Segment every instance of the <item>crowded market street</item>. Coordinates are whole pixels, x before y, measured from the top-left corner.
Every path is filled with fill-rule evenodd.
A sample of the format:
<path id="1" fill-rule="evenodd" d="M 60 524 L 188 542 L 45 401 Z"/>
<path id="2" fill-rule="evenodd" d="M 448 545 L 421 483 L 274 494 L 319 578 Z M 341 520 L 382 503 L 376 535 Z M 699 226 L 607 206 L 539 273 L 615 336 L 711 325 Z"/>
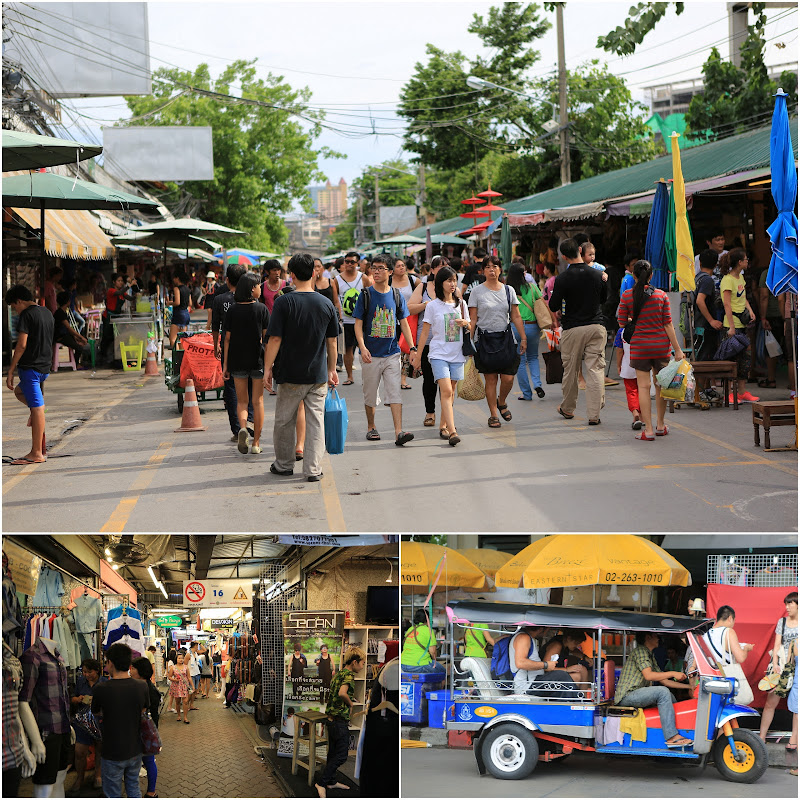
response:
<path id="1" fill-rule="evenodd" d="M 180 530 L 189 522 L 196 531 L 237 530 L 337 531 L 514 530 L 537 531 L 629 530 L 633 519 L 638 530 L 797 530 L 797 460 L 794 452 L 766 452 L 753 446 L 749 407 L 703 412 L 687 407 L 668 416 L 671 434 L 650 444 L 634 440 L 622 386 L 608 388 L 602 427 L 588 427 L 579 407 L 574 422 L 558 417 L 559 387 L 534 403 L 509 402 L 515 418 L 498 430 L 487 429 L 485 403 L 456 402 L 455 411 L 463 441 L 456 451 L 438 438 L 436 428 L 424 428 L 420 380 L 403 394 L 405 426 L 416 438 L 402 448 L 393 446 L 389 410 L 380 406 L 375 415 L 383 441 L 367 442 L 358 368 L 353 386 L 338 388 L 348 405 L 351 420 L 344 454 L 324 456 L 322 482 L 308 484 L 298 470 L 293 478 L 270 475 L 274 398 L 265 396 L 264 453 L 241 455 L 232 441 L 222 401 L 201 403 L 202 432 L 176 433 L 179 421 L 174 395 L 167 391 L 161 378 L 126 374 L 59 371 L 47 381 L 50 446 L 47 463 L 3 469 L 3 529 L 12 531 L 129 530 L 145 531 Z M 21 452 L 27 432 L 23 405 L 3 403 L 3 445 L 5 453 Z M 789 443 L 791 428 L 773 431 L 774 445 Z"/>

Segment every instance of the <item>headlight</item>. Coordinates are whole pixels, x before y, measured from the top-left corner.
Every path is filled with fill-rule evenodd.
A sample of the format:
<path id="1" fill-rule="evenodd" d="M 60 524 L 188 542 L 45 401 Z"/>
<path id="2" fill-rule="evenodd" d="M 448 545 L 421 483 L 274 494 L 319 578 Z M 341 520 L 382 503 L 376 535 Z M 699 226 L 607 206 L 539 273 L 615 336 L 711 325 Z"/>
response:
<path id="1" fill-rule="evenodd" d="M 703 683 L 704 690 L 712 694 L 727 695 L 736 691 L 738 682 L 736 678 L 714 678 Z"/>

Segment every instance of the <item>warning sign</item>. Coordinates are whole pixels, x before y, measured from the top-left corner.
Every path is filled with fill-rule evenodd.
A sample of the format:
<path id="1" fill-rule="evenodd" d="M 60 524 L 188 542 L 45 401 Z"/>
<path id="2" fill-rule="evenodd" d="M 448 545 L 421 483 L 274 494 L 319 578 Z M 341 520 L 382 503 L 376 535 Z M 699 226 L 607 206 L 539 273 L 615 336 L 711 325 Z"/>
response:
<path id="1" fill-rule="evenodd" d="M 233 580 L 199 580 L 185 581 L 183 594 L 185 603 L 188 607 L 243 607 L 248 608 L 252 607 L 253 599 L 252 586 L 247 583 L 242 583 L 240 578 Z"/>

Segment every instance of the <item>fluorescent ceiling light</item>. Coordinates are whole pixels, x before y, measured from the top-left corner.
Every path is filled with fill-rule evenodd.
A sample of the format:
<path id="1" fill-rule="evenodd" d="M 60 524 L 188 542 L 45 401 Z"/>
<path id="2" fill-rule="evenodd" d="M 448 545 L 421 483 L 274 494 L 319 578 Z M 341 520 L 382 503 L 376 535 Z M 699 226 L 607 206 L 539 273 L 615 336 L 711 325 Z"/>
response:
<path id="1" fill-rule="evenodd" d="M 169 597 L 167 593 L 163 584 L 159 584 L 159 588 L 163 595 L 165 599 L 169 599 Z"/>

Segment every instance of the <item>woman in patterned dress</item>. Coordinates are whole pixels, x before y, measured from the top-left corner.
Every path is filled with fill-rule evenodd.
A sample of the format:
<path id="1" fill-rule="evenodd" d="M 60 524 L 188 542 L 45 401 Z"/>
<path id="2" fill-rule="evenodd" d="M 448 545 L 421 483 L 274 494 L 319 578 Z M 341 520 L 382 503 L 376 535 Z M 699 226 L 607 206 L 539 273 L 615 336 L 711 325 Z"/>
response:
<path id="1" fill-rule="evenodd" d="M 189 724 L 187 709 L 183 705 L 183 699 L 187 698 L 189 693 L 189 679 L 186 665 L 184 663 L 184 653 L 180 651 L 176 655 L 177 663 L 169 667 L 168 674 L 168 679 L 170 682 L 170 694 L 174 699 L 179 721 Z M 182 713 L 184 718 L 181 717 Z"/>

